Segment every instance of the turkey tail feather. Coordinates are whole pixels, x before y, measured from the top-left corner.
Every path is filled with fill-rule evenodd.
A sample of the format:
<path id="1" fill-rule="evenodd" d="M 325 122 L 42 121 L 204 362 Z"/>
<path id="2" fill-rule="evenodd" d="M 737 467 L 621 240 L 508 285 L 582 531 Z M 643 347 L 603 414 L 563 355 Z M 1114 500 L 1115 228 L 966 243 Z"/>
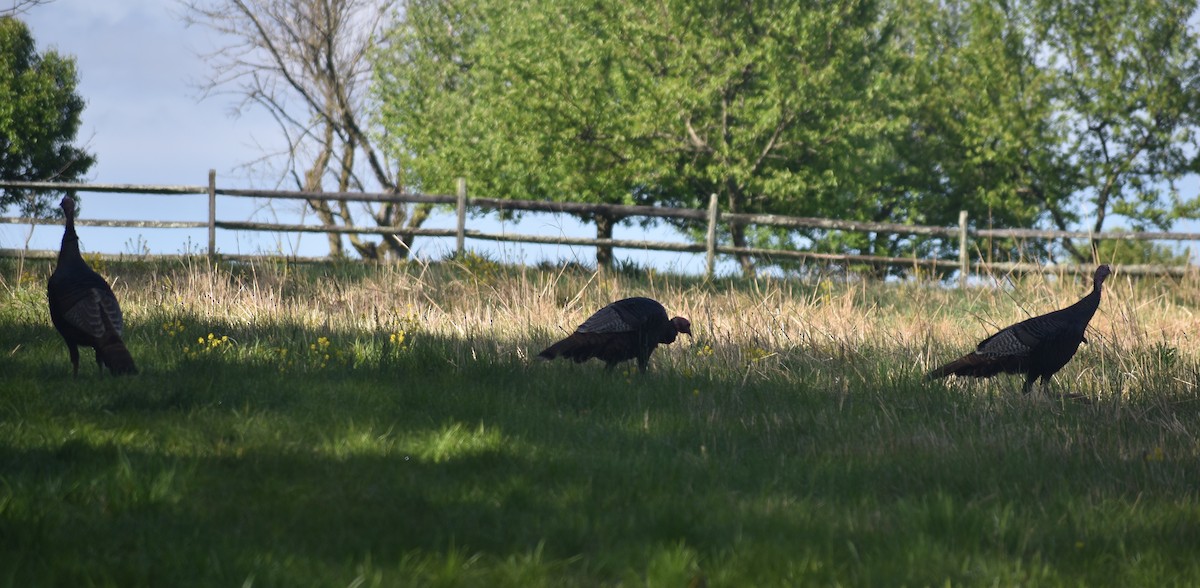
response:
<path id="1" fill-rule="evenodd" d="M 107 312 L 101 311 L 101 316 L 105 329 L 104 338 L 96 348 L 97 355 L 104 364 L 108 366 L 113 375 L 136 374 L 137 370 L 131 355 Z"/>
<path id="2" fill-rule="evenodd" d="M 565 356 L 571 351 L 577 347 L 577 344 L 572 337 L 568 337 L 555 343 L 538 354 L 538 356 L 549 361 L 561 356 Z"/>
<path id="3" fill-rule="evenodd" d="M 1001 362 L 981 356 L 975 353 L 970 353 L 931 371 L 926 375 L 926 379 L 936 379 L 952 375 L 982 377 L 991 376 L 1004 371 L 1006 366 Z"/>
<path id="4" fill-rule="evenodd" d="M 550 360 L 560 357 L 570 359 L 576 362 L 581 363 L 597 355 L 600 349 L 597 345 L 602 345 L 603 338 L 590 334 L 576 332 L 552 345 L 538 354 L 540 358 Z"/>
<path id="5" fill-rule="evenodd" d="M 551 360 L 555 359 L 558 355 L 556 348 L 558 344 L 556 344 L 543 350 L 536 356 L 545 360 Z"/>
<path id="6" fill-rule="evenodd" d="M 137 370 L 131 355 L 124 343 L 118 338 L 105 342 L 98 350 L 104 364 L 108 366 L 114 375 L 132 374 L 136 374 Z"/>

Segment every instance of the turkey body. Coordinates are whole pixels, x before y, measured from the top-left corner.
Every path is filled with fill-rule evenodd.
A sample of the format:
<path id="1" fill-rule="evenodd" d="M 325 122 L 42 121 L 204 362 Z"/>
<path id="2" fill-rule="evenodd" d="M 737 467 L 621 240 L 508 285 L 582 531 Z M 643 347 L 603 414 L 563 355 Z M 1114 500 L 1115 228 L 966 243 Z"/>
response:
<path id="1" fill-rule="evenodd" d="M 1103 281 L 1111 272 L 1108 265 L 1100 265 L 1094 275 L 1093 291 L 1071 306 L 1012 325 L 981 341 L 974 351 L 928 373 L 926 378 L 933 379 L 953 375 L 977 377 L 988 377 L 1001 373 L 1024 374 L 1026 378 L 1022 391 L 1027 394 L 1039 378 L 1044 389 L 1053 376 L 1073 358 L 1081 343 L 1086 342 L 1085 332 L 1098 307 L 1101 297 Z"/>
<path id="2" fill-rule="evenodd" d="M 682 317 L 669 318 L 663 305 L 653 299 L 642 297 L 634 297 L 616 301 L 599 310 L 578 327 L 575 332 L 539 353 L 539 357 L 549 360 L 559 357 L 567 358 L 579 363 L 595 358 L 604 361 L 609 370 L 619 363 L 633 359 L 637 359 L 639 371 L 645 372 L 651 355 L 658 345 L 674 343 L 679 333 L 691 334 L 689 321 Z"/>
<path id="3" fill-rule="evenodd" d="M 46 285 L 51 321 L 67 343 L 74 375 L 78 376 L 79 346 L 94 348 L 97 363 L 101 368 L 108 367 L 114 375 L 137 373 L 132 358 L 122 339 L 123 331 L 123 316 L 117 299 L 108 283 L 98 274 L 90 268 L 80 254 L 74 223 L 75 204 L 70 196 L 65 196 L 61 205 L 65 213 L 66 226 L 56 266 Z"/>

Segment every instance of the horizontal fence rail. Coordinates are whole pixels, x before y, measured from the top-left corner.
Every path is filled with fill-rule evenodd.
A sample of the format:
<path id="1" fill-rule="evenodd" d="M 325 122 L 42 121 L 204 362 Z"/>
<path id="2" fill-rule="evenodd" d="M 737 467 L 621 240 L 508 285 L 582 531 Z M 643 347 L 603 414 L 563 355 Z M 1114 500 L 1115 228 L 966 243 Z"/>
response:
<path id="1" fill-rule="evenodd" d="M 966 211 L 961 213 L 958 227 L 930 226 L 760 214 L 720 212 L 716 195 L 712 195 L 707 210 L 651 206 L 517 200 L 467 196 L 465 181 L 459 180 L 457 195 L 368 192 L 314 192 L 217 188 L 214 172 L 210 170 L 208 186 L 23 182 L 0 181 L 0 189 L 164 195 L 208 195 L 208 221 L 169 221 L 76 219 L 77 226 L 163 229 L 208 228 L 208 256 L 234 260 L 281 258 L 285 256 L 218 254 L 214 238 L 217 230 L 341 234 L 400 234 L 428 237 L 455 237 L 457 252 L 463 253 L 466 239 L 511 242 L 604 247 L 696 253 L 706 253 L 706 271 L 711 277 L 716 254 L 816 261 L 886 265 L 958 270 L 962 285 L 972 271 L 1052 273 L 1091 272 L 1092 267 L 970 260 L 968 239 L 975 238 L 1200 241 L 1200 233 L 1154 232 L 1093 232 L 1026 229 L 979 229 L 969 227 Z M 455 205 L 458 220 L 454 229 L 433 229 L 392 226 L 358 226 L 290 224 L 216 220 L 216 196 L 317 201 L 347 201 Z M 958 243 L 959 260 L 829 253 L 719 245 L 715 237 L 718 223 L 731 224 L 940 237 Z M 695 243 L 490 233 L 466 228 L 467 208 L 479 211 L 508 212 L 537 212 L 578 215 L 603 215 L 612 218 L 645 217 L 707 222 L 705 243 Z M 1196 270 L 1192 266 L 1122 265 L 1121 272 L 1138 275 L 1181 275 Z M 58 252 L 0 248 L 0 257 L 54 258 Z M 0 223 L 31 225 L 62 225 L 62 220 L 0 217 Z M 293 261 L 319 261 L 326 258 L 286 256 Z M 121 255 L 100 255 L 105 259 L 120 259 Z M 154 255 L 163 258 L 187 256 Z"/>

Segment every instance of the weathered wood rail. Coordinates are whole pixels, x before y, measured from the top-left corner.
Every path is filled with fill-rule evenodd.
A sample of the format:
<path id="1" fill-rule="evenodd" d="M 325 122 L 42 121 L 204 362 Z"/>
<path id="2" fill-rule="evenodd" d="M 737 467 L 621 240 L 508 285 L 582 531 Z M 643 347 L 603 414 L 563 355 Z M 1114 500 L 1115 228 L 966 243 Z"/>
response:
<path id="1" fill-rule="evenodd" d="M 723 254 L 834 262 L 896 265 L 934 269 L 958 269 L 963 284 L 973 270 L 987 272 L 1031 272 L 1054 273 L 1091 272 L 1091 266 L 1070 266 L 970 260 L 969 239 L 976 238 L 1200 241 L 1200 233 L 1158 232 L 1090 232 L 1029 229 L 971 229 L 966 212 L 961 212 L 958 226 L 943 227 L 773 215 L 720 212 L 716 195 L 711 196 L 707 210 L 635 205 L 621 205 L 499 199 L 467 196 L 466 183 L 460 179 L 456 194 L 424 194 L 352 192 L 313 192 L 217 188 L 215 172 L 210 171 L 208 185 L 77 184 L 73 183 L 0 181 L 0 188 L 70 192 L 129 193 L 160 195 L 203 195 L 208 197 L 208 221 L 173 221 L 77 219 L 77 226 L 178 229 L 183 228 L 208 228 L 208 256 L 230 259 L 252 259 L 260 256 L 219 254 L 216 247 L 216 230 L 351 234 L 406 234 L 429 237 L 455 237 L 457 252 L 463 252 L 466 239 L 701 253 L 706 254 L 707 275 L 713 274 L 716 255 Z M 433 229 L 390 226 L 353 226 L 268 223 L 217 220 L 217 196 L 279 199 L 440 204 L 455 206 L 457 220 L 455 229 Z M 718 223 L 931 236 L 958 242 L 959 260 L 824 253 L 806 251 L 724 246 L 716 241 Z M 666 218 L 704 222 L 707 226 L 705 243 L 697 243 L 493 233 L 466 228 L 466 210 L 541 212 L 578 215 L 601 214 L 617 218 L 637 217 Z M 1193 266 L 1121 265 L 1122 273 L 1156 275 L 1179 275 L 1198 270 Z M 0 217 L 0 224 L 61 225 L 58 219 Z M 0 256 L 53 257 L 57 252 L 0 248 Z M 303 258 L 309 262 L 323 258 Z"/>

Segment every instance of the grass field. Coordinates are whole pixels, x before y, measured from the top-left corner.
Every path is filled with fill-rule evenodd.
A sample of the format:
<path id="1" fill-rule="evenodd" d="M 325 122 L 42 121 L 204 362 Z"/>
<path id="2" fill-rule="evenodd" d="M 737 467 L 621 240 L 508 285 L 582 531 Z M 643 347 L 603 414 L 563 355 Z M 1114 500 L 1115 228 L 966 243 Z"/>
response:
<path id="1" fill-rule="evenodd" d="M 212 266 L 205 262 L 92 264 L 111 280 L 126 312 L 127 341 L 142 373 L 121 380 L 97 374 L 90 350 L 73 380 L 65 346 L 49 322 L 44 289 L 50 263 L 0 264 L 0 586 L 566 586 L 1047 585 L 1184 586 L 1200 584 L 1200 402 L 1200 352 L 1194 310 L 1200 306 L 1198 280 L 1137 282 L 1114 274 L 1080 355 L 1056 377 L 1056 391 L 1085 394 L 1090 404 L 1019 392 L 1021 379 L 923 381 L 923 371 L 968 349 L 999 326 L 1072 303 L 1091 287 L 1071 277 L 995 280 L 964 292 L 928 283 L 873 283 L 850 279 L 715 281 L 632 271 L 601 276 L 573 268 L 519 268 L 471 256 L 435 264 L 293 266 L 269 263 Z M 656 351 L 649 373 L 531 359 L 605 303 L 628 295 L 650 295 L 692 321 L 696 337 Z"/>

